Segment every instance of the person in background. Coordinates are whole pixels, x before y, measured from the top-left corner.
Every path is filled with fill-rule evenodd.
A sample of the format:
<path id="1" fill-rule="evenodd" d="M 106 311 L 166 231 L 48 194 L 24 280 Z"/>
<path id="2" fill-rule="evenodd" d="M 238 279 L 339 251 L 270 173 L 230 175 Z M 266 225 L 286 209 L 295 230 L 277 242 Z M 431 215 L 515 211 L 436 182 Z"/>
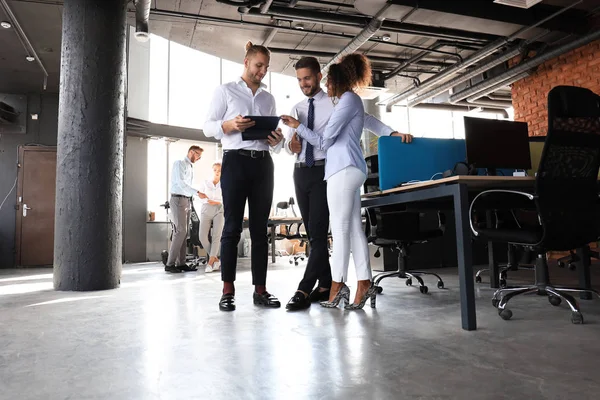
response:
<path id="1" fill-rule="evenodd" d="M 235 291 L 234 282 L 236 277 L 237 257 L 237 246 L 241 236 L 246 200 L 249 208 L 249 227 L 251 239 L 251 260 L 252 282 L 255 287 L 253 301 L 255 305 L 272 308 L 280 307 L 280 301 L 266 290 L 266 282 L 268 255 L 268 238 L 267 234 L 268 220 L 272 204 L 274 184 L 274 168 L 270 150 L 280 152 L 283 137 L 281 130 L 273 131 L 266 140 L 243 140 L 241 133 L 256 123 L 246 116 L 258 115 L 267 116 L 276 116 L 275 100 L 262 82 L 267 73 L 270 60 L 270 51 L 265 47 L 247 42 L 243 75 L 235 81 L 219 86 L 215 91 L 204 127 L 204 133 L 221 141 L 223 153 L 221 184 L 225 222 L 221 240 L 221 269 L 223 285 L 223 291 L 219 304 L 220 311 L 235 311 Z"/>
<path id="2" fill-rule="evenodd" d="M 327 201 L 327 183 L 324 179 L 326 152 L 314 147 L 309 141 L 299 139 L 298 134 L 289 129 L 284 132 L 286 137 L 285 147 L 288 152 L 296 155 L 296 159 L 293 178 L 295 186 L 296 197 L 303 221 L 307 230 L 310 246 L 310 252 L 304 275 L 295 294 L 286 305 L 287 310 L 298 310 L 308 308 L 312 302 L 328 300 L 330 295 L 331 275 L 328 246 L 329 212 Z M 290 115 L 295 115 L 300 122 L 317 134 L 322 135 L 334 110 L 334 104 L 320 86 L 322 78 L 319 61 L 314 57 L 303 57 L 295 65 L 297 79 L 301 90 L 307 98 L 294 106 Z M 364 127 L 379 136 L 400 136 L 403 142 L 410 143 L 413 135 L 399 133 L 369 114 L 365 114 Z M 317 281 L 318 287 L 314 288 Z"/>
<path id="3" fill-rule="evenodd" d="M 171 273 L 177 273 L 187 271 L 196 271 L 197 269 L 186 264 L 187 237 L 190 219 L 192 197 L 196 194 L 201 197 L 205 196 L 196 189 L 192 187 L 193 177 L 193 164 L 200 159 L 204 150 L 195 144 L 189 148 L 186 158 L 180 160 L 176 160 L 173 164 L 171 178 L 171 193 L 169 204 L 171 211 L 171 217 L 173 225 L 173 233 L 168 257 L 165 267 L 165 271 Z"/>
<path id="4" fill-rule="evenodd" d="M 224 222 L 221 186 L 220 182 L 221 174 L 221 163 L 213 163 L 212 169 L 214 174 L 213 179 L 205 180 L 200 190 L 200 192 L 206 196 L 206 198 L 201 198 L 200 227 L 200 240 L 202 245 L 209 255 L 209 259 L 205 268 L 205 272 L 208 273 L 219 270 L 220 266 L 219 257 L 220 243 Z M 211 231 L 212 226 L 212 243 L 209 239 L 209 235 Z"/>
<path id="5" fill-rule="evenodd" d="M 332 278 L 329 300 L 320 304 L 325 307 L 337 307 L 341 300 L 349 301 L 349 289 L 346 284 L 350 252 L 352 252 L 358 283 L 353 304 L 346 305 L 347 310 L 361 309 L 370 297 L 371 307 L 375 307 L 376 291 L 371 282 L 372 276 L 367 240 L 362 225 L 360 201 L 360 189 L 366 179 L 367 169 L 360 144 L 365 118 L 365 113 L 361 98 L 354 91 L 369 85 L 371 81 L 371 70 L 369 60 L 361 54 L 353 53 L 343 57 L 339 63 L 332 65 L 328 71 L 327 82 L 328 95 L 338 101 L 322 135 L 317 133 L 290 116 L 281 116 L 286 125 L 295 129 L 299 137 L 318 149 L 326 152 L 325 174 L 324 178 L 327 182 L 327 196 L 334 245 L 331 262 Z"/>

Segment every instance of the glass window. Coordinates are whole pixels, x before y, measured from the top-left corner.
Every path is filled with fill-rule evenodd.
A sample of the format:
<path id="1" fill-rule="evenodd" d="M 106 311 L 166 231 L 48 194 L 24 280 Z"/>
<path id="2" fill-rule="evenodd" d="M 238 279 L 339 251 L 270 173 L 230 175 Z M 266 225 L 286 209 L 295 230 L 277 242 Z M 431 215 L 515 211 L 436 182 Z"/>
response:
<path id="1" fill-rule="evenodd" d="M 221 82 L 222 84 L 234 81 L 238 79 L 242 75 L 244 66 L 242 64 L 231 61 L 225 59 L 221 59 Z M 265 76 L 265 81 L 267 78 Z"/>
<path id="2" fill-rule="evenodd" d="M 294 77 L 276 73 L 271 73 L 271 93 L 274 97 L 276 102 L 277 112 L 279 114 L 289 114 L 293 106 L 304 99 L 304 96 L 299 87 L 297 79 Z"/>
<path id="3" fill-rule="evenodd" d="M 452 113 L 449 111 L 427 110 L 428 109 L 409 108 L 409 125 L 410 133 L 416 137 L 441 138 L 454 138 Z"/>
<path id="4" fill-rule="evenodd" d="M 153 34 L 150 35 L 150 66 L 149 75 L 150 79 L 149 92 L 149 121 L 155 123 L 164 124 L 168 124 L 168 97 L 169 85 L 168 81 L 169 69 L 169 41 Z"/>
<path id="5" fill-rule="evenodd" d="M 169 112 L 168 121 L 169 125 L 173 125 L 191 128 L 201 129 L 204 123 L 213 92 L 219 84 L 220 66 L 219 58 L 201 52 L 179 44 L 172 42 L 170 53 L 170 69 L 169 74 L 170 78 L 169 95 Z"/>
<path id="6" fill-rule="evenodd" d="M 500 114 L 483 113 L 473 112 L 452 112 L 453 116 L 454 137 L 457 138 L 464 139 L 465 137 L 464 118 L 465 116 L 469 117 L 491 119 L 502 119 Z"/>

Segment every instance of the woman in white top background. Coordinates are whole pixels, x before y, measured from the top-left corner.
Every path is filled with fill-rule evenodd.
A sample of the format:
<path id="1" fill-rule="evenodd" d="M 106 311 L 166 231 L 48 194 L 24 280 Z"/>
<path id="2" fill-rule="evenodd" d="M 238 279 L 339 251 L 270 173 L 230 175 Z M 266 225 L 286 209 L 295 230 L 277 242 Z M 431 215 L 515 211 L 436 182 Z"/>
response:
<path id="1" fill-rule="evenodd" d="M 219 254 L 220 248 L 220 243 L 224 222 L 221 186 L 220 182 L 221 174 L 221 163 L 213 163 L 212 169 L 214 174 L 212 180 L 205 180 L 199 190 L 204 196 L 200 196 L 201 207 L 200 218 L 200 240 L 203 247 L 209 255 L 209 259 L 204 272 L 209 272 L 218 271 L 220 266 Z M 209 239 L 209 235 L 212 227 L 212 243 Z"/>
<path id="2" fill-rule="evenodd" d="M 325 180 L 327 180 L 327 197 L 333 241 L 333 251 L 331 259 L 332 279 L 329 301 L 320 303 L 326 307 L 336 307 L 342 300 L 349 301 L 349 289 L 346 284 L 350 253 L 352 251 L 358 282 L 354 303 L 345 307 L 350 310 L 362 308 L 368 299 L 371 298 L 371 306 L 375 307 L 375 291 L 371 283 L 372 275 L 367 240 L 362 226 L 360 190 L 366 178 L 367 169 L 360 143 L 364 122 L 364 107 L 361 99 L 353 90 L 370 85 L 371 79 L 371 70 L 369 60 L 361 54 L 354 53 L 344 56 L 340 62 L 330 67 L 327 78 L 327 91 L 329 96 L 335 99 L 339 99 L 322 135 L 317 134 L 291 116 L 281 116 L 286 125 L 297 129 L 298 136 L 312 144 L 316 148 L 326 151 Z"/>

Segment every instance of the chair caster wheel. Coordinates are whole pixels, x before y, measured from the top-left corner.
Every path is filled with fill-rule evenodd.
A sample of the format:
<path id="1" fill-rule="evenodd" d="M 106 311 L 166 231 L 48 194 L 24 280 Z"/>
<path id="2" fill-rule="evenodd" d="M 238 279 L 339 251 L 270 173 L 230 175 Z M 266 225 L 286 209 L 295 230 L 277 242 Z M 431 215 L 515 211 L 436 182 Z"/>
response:
<path id="1" fill-rule="evenodd" d="M 582 312 L 575 311 L 571 313 L 571 322 L 574 324 L 583 324 L 584 322 L 583 315 L 580 313 Z"/>
<path id="2" fill-rule="evenodd" d="M 557 296 L 549 296 L 548 299 L 551 305 L 555 306 L 559 306 L 561 303 L 561 298 Z"/>
<path id="3" fill-rule="evenodd" d="M 576 265 L 574 263 L 570 263 L 568 266 L 568 268 L 570 271 L 574 271 L 576 269 Z"/>
<path id="4" fill-rule="evenodd" d="M 501 288 L 505 288 L 507 287 L 507 283 L 505 279 L 501 279 L 499 282 L 500 289 Z"/>
<path id="5" fill-rule="evenodd" d="M 298 266 L 299 265 L 298 262 L 293 263 L 296 265 L 294 266 Z"/>
<path id="6" fill-rule="evenodd" d="M 492 305 L 496 308 L 497 308 L 499 304 L 499 300 L 495 298 L 493 298 L 492 301 Z"/>
<path id="7" fill-rule="evenodd" d="M 293 260 L 289 260 L 289 263 L 292 264 L 294 263 Z"/>
<path id="8" fill-rule="evenodd" d="M 475 278 L 475 282 L 477 283 L 481 283 L 482 282 L 482 278 L 480 276 L 476 276 Z"/>
<path id="9" fill-rule="evenodd" d="M 166 266 L 168 259 L 168 254 L 169 254 L 167 250 L 163 250 L 161 253 L 161 255 L 162 263 Z"/>
<path id="10" fill-rule="evenodd" d="M 557 263 L 557 266 L 560 268 L 564 268 L 565 266 L 564 262 L 560 261 Z"/>
<path id="11" fill-rule="evenodd" d="M 420 286 L 419 289 L 422 294 L 427 294 L 428 292 L 428 287 L 426 286 Z"/>
<path id="12" fill-rule="evenodd" d="M 509 320 L 512 316 L 513 315 L 511 310 L 507 309 L 502 309 L 504 310 L 499 310 L 499 316 L 504 320 Z"/>
<path id="13" fill-rule="evenodd" d="M 408 278 L 410 279 L 406 279 L 405 283 L 407 287 L 408 286 L 412 286 L 412 279 Z"/>
<path id="14" fill-rule="evenodd" d="M 444 283 L 442 281 L 438 281 L 437 286 L 439 289 L 443 289 L 444 287 Z"/>
<path id="15" fill-rule="evenodd" d="M 376 286 L 376 292 L 377 294 L 381 294 L 383 292 L 383 288 L 379 286 Z"/>

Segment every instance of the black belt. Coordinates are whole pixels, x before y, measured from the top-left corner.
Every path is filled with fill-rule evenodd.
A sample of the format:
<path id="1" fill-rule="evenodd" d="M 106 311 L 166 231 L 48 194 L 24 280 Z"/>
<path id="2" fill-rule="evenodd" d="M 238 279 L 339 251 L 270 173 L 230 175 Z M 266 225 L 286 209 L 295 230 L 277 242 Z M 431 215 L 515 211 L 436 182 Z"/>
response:
<path id="1" fill-rule="evenodd" d="M 177 194 L 171 194 L 172 197 L 177 197 L 181 198 L 192 199 L 190 198 L 192 197 L 183 195 Z"/>
<path id="2" fill-rule="evenodd" d="M 304 162 L 296 162 L 295 164 L 295 168 L 303 168 L 310 167 Z M 313 166 L 324 166 L 325 164 L 325 160 L 315 160 Z"/>
<path id="3" fill-rule="evenodd" d="M 268 156 L 269 155 L 269 151 L 265 150 L 258 150 L 238 149 L 233 149 L 229 150 L 224 150 L 224 153 L 235 153 L 253 158 L 264 158 Z"/>

